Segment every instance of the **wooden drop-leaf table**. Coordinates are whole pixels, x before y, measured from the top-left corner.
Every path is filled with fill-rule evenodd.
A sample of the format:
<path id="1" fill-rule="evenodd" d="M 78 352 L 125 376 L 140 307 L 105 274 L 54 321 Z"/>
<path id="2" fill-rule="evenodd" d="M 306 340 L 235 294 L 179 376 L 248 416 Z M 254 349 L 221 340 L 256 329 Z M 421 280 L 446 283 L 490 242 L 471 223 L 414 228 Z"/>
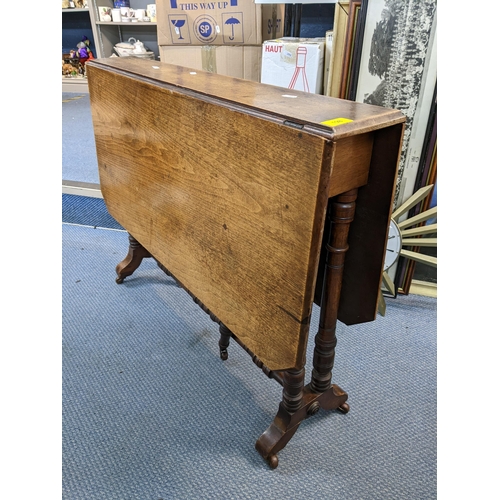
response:
<path id="1" fill-rule="evenodd" d="M 220 327 L 220 357 L 226 360 L 230 337 L 242 346 L 266 375 L 283 385 L 283 394 L 276 417 L 256 442 L 256 448 L 274 469 L 278 464 L 277 453 L 286 445 L 304 419 L 322 409 L 349 411 L 346 392 L 331 382 L 335 351 L 337 319 L 350 326 L 375 319 L 405 119 L 400 111 L 272 86 L 139 58 L 96 59 L 86 63 L 101 189 L 109 213 L 129 232 L 129 252 L 116 268 L 118 284 L 137 269 L 143 258 L 151 257 L 192 296 Z M 314 349 L 313 366 L 310 382 L 305 386 L 305 358 L 313 303 L 320 305 L 320 321 Z"/>

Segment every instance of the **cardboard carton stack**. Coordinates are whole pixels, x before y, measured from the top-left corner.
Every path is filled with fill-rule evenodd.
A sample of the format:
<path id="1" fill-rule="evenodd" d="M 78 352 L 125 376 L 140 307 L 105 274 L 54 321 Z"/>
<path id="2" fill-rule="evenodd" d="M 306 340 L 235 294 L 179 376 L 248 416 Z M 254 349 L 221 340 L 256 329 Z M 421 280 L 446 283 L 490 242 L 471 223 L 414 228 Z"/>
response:
<path id="1" fill-rule="evenodd" d="M 279 36 L 283 33 L 284 5 L 267 5 L 255 4 L 253 0 L 228 0 L 213 2 L 185 2 L 181 0 L 157 0 L 157 26 L 160 60 L 164 62 L 250 80 L 260 81 L 262 42 L 274 36 Z M 273 34 L 273 18 L 276 29 Z"/>

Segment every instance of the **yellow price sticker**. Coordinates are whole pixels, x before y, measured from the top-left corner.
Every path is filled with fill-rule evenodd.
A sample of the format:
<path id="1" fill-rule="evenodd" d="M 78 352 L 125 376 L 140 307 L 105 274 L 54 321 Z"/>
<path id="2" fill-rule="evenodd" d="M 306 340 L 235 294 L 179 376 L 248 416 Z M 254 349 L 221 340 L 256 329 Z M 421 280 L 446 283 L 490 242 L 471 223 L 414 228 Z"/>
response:
<path id="1" fill-rule="evenodd" d="M 353 121 L 354 120 L 338 117 L 340 118 L 337 118 L 321 122 L 321 124 L 331 127 L 335 127 L 342 124 L 348 123 Z"/>

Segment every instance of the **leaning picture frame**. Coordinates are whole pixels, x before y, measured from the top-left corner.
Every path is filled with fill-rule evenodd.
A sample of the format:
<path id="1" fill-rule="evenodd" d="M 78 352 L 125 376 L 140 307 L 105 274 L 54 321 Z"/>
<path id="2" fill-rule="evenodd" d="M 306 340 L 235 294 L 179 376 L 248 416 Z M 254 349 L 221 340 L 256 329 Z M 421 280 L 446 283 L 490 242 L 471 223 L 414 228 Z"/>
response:
<path id="1" fill-rule="evenodd" d="M 407 2 L 403 0 L 368 0 L 367 10 L 355 98 L 356 101 L 374 104 L 402 111 L 407 118 L 401 153 L 395 197 L 395 207 L 401 205 L 413 192 L 419 165 L 427 123 L 437 76 L 436 37 L 436 0 L 423 0 L 419 2 Z"/>
<path id="2" fill-rule="evenodd" d="M 409 212 L 409 217 L 412 217 L 429 209 L 437 206 L 437 84 L 436 84 L 431 108 L 425 136 L 424 143 L 414 191 L 426 186 L 434 186 L 430 194 Z M 428 287 L 433 284 L 437 285 L 437 270 L 427 268 L 424 264 L 405 258 L 401 258 L 398 263 L 395 282 L 400 293 L 409 294 L 414 278 L 419 281 L 426 282 Z M 410 250 L 417 252 L 423 252 L 437 257 L 437 247 L 433 248 L 424 248 L 415 247 Z M 437 222 L 436 220 L 427 220 L 426 224 Z"/>
<path id="3" fill-rule="evenodd" d="M 413 194 L 420 163 L 434 90 L 437 80 L 436 16 L 437 0 L 422 0 L 418 2 L 407 2 L 403 0 L 368 0 L 356 90 L 353 89 L 353 100 L 400 110 L 406 117 L 406 124 L 401 149 L 394 200 L 394 210 L 400 206 Z M 391 279 L 395 281 L 397 264 L 388 271 Z"/>
<path id="4" fill-rule="evenodd" d="M 354 50 L 356 27 L 361 7 L 361 0 L 350 0 L 349 5 L 347 27 L 345 37 L 344 49 L 342 67 L 341 85 L 340 92 L 340 98 L 347 99 L 348 90 L 352 67 L 352 58 Z"/>
<path id="5" fill-rule="evenodd" d="M 364 34 L 368 4 L 368 0 L 361 0 L 358 4 L 356 10 L 356 16 L 353 41 L 350 57 L 350 66 L 348 78 L 346 82 L 346 87 L 344 93 L 345 99 L 352 100 L 356 100 L 356 93 L 359 75 Z"/>
<path id="6" fill-rule="evenodd" d="M 334 22 L 332 36 L 332 46 L 329 60 L 324 62 L 328 65 L 328 76 L 326 84 L 325 95 L 333 97 L 340 98 L 342 76 L 343 56 L 345 48 L 345 42 L 348 24 L 349 8 L 349 1 L 338 1 L 335 6 L 334 13 Z"/>

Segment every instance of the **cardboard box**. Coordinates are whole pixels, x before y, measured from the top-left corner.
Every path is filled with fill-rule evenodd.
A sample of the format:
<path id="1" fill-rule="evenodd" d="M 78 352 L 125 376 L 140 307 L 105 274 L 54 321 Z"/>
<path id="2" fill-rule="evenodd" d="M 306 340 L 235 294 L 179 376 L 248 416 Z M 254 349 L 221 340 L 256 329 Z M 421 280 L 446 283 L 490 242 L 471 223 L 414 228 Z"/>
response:
<path id="1" fill-rule="evenodd" d="M 210 72 L 259 82 L 260 77 L 262 46 L 213 46 L 189 46 L 185 47 L 169 46 L 160 46 L 159 48 L 161 61 L 166 63 L 179 65 L 197 70 L 202 70 Z"/>
<path id="2" fill-rule="evenodd" d="M 272 36 L 263 37 L 272 18 L 273 5 L 266 6 L 264 10 L 260 4 L 255 4 L 253 0 L 195 1 L 191 3 L 183 0 L 157 0 L 157 27 L 158 45 L 162 46 L 167 45 L 183 46 L 196 45 L 260 45 L 264 39 L 268 39 Z M 279 33 L 283 33 L 284 5 L 280 5 L 277 14 L 277 18 L 281 19 Z M 267 28 L 263 29 L 263 14 Z"/>
<path id="3" fill-rule="evenodd" d="M 283 38 L 263 42 L 262 49 L 261 83 L 270 84 L 286 88 L 321 94 L 323 85 L 323 77 L 325 42 L 325 38 L 308 39 L 304 38 Z"/>
<path id="4" fill-rule="evenodd" d="M 285 4 L 261 4 L 262 14 L 262 41 L 280 38 L 284 36 Z M 273 34 L 273 13 L 275 17 L 274 24 L 275 30 Z"/>

